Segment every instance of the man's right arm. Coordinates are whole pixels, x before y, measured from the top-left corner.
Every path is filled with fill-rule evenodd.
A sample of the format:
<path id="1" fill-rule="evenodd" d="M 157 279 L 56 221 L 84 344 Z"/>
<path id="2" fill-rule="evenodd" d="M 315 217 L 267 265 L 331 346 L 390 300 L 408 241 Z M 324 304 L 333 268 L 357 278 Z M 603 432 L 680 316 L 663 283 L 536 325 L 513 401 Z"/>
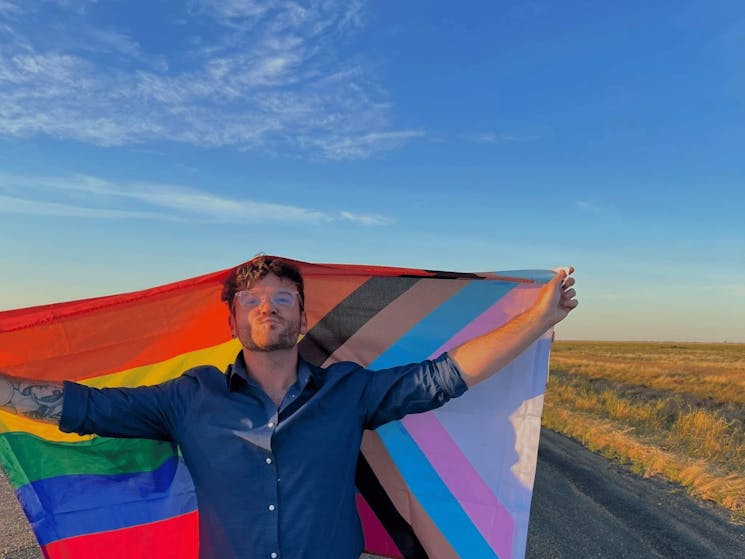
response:
<path id="1" fill-rule="evenodd" d="M 56 382 L 37 381 L 26 379 L 21 379 L 0 373 L 0 409 L 57 425 L 62 415 L 63 397 L 63 384 Z"/>

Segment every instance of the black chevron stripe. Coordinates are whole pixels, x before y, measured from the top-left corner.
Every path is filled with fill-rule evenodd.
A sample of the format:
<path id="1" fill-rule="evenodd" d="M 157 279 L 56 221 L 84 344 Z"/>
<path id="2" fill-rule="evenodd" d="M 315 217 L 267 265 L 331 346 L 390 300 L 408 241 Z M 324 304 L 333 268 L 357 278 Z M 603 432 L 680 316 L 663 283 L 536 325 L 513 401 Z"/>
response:
<path id="1" fill-rule="evenodd" d="M 403 277 L 372 277 L 338 304 L 317 323 L 304 337 L 298 345 L 300 355 L 309 363 L 319 366 L 366 323 L 394 300 L 423 278 Z"/>
<path id="2" fill-rule="evenodd" d="M 403 555 L 405 559 L 429 559 L 425 551 L 409 523 L 401 516 L 395 507 L 361 451 L 359 454 L 356 472 L 356 484 L 358 489 L 394 542 Z"/>

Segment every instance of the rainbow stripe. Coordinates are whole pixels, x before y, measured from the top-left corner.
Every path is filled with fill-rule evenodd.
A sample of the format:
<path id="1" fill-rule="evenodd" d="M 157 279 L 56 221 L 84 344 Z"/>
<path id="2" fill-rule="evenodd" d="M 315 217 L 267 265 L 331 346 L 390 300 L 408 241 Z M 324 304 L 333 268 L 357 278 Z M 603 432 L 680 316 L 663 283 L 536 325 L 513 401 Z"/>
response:
<path id="1" fill-rule="evenodd" d="M 358 503 L 368 552 L 401 559 L 518 558 L 524 554 L 550 340 L 550 331 L 496 376 L 435 412 L 412 416 L 365 434 L 358 467 Z M 198 557 L 198 513 L 189 474 L 173 445 L 164 442 L 76 436 L 62 433 L 53 426 L 0 411 L 0 462 L 31 524 L 45 557 L 54 558 Z M 0 370 L 24 378 L 55 381 L 68 379 L 96 386 L 132 386 L 163 382 L 198 364 L 228 365 L 239 349 L 228 330 L 224 305 L 218 299 L 227 270 L 143 291 L 0 313 Z M 374 369 L 430 357 L 502 324 L 527 307 L 551 272 L 519 272 L 467 274 L 410 269 L 295 262 L 305 277 L 309 331 L 298 345 L 303 358 L 317 365 L 351 359 Z"/>

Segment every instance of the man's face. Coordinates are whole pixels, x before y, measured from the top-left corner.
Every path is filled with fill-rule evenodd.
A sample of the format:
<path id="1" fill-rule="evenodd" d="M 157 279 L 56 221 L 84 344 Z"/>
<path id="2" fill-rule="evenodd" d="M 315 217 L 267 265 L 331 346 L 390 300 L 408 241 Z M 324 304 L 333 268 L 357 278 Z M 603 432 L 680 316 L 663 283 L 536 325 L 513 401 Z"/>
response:
<path id="1" fill-rule="evenodd" d="M 253 284 L 247 289 L 251 296 L 245 298 L 238 296 L 234 298 L 229 322 L 232 330 L 247 350 L 267 352 L 288 349 L 295 347 L 300 334 L 306 331 L 306 315 L 300 308 L 299 297 L 295 294 L 290 305 L 278 304 L 284 299 L 277 294 L 297 293 L 297 289 L 293 281 L 269 274 Z M 242 300 L 254 303 L 258 300 L 258 304 L 246 306 L 240 304 Z"/>

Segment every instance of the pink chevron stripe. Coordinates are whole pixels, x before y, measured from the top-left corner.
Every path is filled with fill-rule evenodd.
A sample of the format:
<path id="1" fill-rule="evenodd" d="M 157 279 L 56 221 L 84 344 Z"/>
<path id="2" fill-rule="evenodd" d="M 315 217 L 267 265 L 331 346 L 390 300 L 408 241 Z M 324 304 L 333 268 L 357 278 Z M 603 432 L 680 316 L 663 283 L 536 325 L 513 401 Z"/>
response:
<path id="1" fill-rule="evenodd" d="M 537 295 L 537 285 L 518 285 L 496 302 L 493 306 L 488 309 L 454 336 L 448 340 L 431 355 L 436 356 L 463 343 L 468 340 L 478 336 L 502 325 L 510 319 L 526 309 L 533 303 Z"/>
<path id="2" fill-rule="evenodd" d="M 407 430 L 426 456 L 432 466 L 484 538 L 500 559 L 511 559 L 514 528 L 514 520 L 509 512 L 496 497 L 433 413 L 409 415 L 402 420 Z"/>
<path id="3" fill-rule="evenodd" d="M 514 530 L 514 520 L 509 512 L 497 498 L 434 414 L 430 413 L 406 416 L 402 421 L 407 430 L 427 457 L 435 470 L 463 508 L 476 527 L 500 559 L 511 559 Z M 535 286 L 518 286 L 483 313 L 434 352 L 433 357 L 465 341 L 497 327 L 529 305 L 536 296 Z"/>

